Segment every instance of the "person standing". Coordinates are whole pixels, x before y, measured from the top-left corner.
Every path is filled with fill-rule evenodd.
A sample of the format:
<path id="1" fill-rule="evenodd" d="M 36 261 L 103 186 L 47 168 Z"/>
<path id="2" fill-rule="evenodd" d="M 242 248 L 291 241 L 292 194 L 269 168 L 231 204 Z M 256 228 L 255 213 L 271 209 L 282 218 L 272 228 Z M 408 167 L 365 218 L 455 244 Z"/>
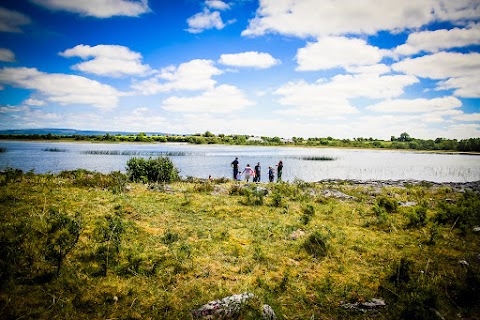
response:
<path id="1" fill-rule="evenodd" d="M 234 180 L 237 179 L 239 164 L 238 157 L 236 157 L 234 161 L 231 164 L 232 169 L 233 167 L 233 178 Z"/>
<path id="2" fill-rule="evenodd" d="M 269 166 L 268 177 L 269 175 L 269 182 L 273 182 L 274 180 L 274 170 L 272 166 Z"/>
<path id="3" fill-rule="evenodd" d="M 283 162 L 281 159 L 277 165 L 277 180 L 278 182 L 282 180 L 282 174 L 283 166 Z"/>
<path id="4" fill-rule="evenodd" d="M 258 162 L 254 169 L 255 171 L 254 183 L 255 182 L 260 182 L 261 176 L 261 169 L 260 162 Z"/>
<path id="5" fill-rule="evenodd" d="M 253 169 L 251 168 L 249 164 L 248 163 L 243 172 L 244 177 L 245 175 L 245 179 L 248 183 L 250 178 L 251 177 L 255 177 L 255 173 Z"/>

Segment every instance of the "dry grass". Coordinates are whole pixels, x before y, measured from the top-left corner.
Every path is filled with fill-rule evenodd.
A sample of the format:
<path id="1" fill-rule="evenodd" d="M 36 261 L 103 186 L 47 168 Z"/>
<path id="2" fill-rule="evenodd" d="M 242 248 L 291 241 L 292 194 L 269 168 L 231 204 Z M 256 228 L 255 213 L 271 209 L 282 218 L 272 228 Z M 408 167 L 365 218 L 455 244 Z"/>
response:
<path id="1" fill-rule="evenodd" d="M 455 292 L 469 290 L 463 282 L 469 267 L 474 273 L 474 279 L 478 279 L 478 267 L 460 265 L 458 261 L 472 257 L 479 252 L 478 234 L 462 234 L 452 225 L 436 225 L 433 221 L 439 210 L 438 204 L 446 199 L 458 199 L 463 195 L 447 188 L 411 187 L 407 188 L 387 187 L 378 189 L 368 186 L 324 184 L 263 185 L 271 191 L 261 205 L 253 205 L 247 195 L 230 195 L 231 182 L 218 185 L 214 192 L 201 192 L 195 183 L 180 182 L 171 184 L 166 188 L 152 189 L 142 184 L 131 184 L 127 193 L 113 193 L 107 189 L 77 186 L 72 179 L 46 175 L 25 175 L 13 181 L 2 180 L 0 208 L 4 243 L 15 235 L 8 226 L 22 220 L 29 228 L 18 233 L 24 236 L 18 259 L 34 259 L 30 265 L 16 261 L 22 269 L 10 270 L 8 276 L 2 278 L 0 297 L 0 318 L 163 319 L 189 319 L 191 310 L 209 301 L 242 292 L 253 292 L 262 302 L 270 304 L 281 319 L 319 319 L 334 318 L 363 319 L 367 317 L 383 319 L 406 317 L 409 303 L 402 295 L 406 289 L 419 296 L 415 300 L 427 305 L 421 311 L 438 312 L 446 318 L 459 314 L 468 318 L 478 311 L 478 304 L 463 306 L 456 302 Z M 82 234 L 76 246 L 67 256 L 59 277 L 46 280 L 41 277 L 52 269 L 43 257 L 44 218 L 51 207 L 72 216 L 78 212 L 82 217 Z M 100 243 L 95 238 L 96 226 L 107 217 L 115 214 L 120 217 L 123 228 L 119 252 L 113 253 L 106 277 L 100 275 L 101 263 L 97 249 Z M 429 219 L 425 226 L 407 229 L 409 208 L 400 207 L 397 212 L 377 214 L 374 209 L 376 199 L 381 196 L 398 201 L 422 201 L 428 208 Z M 342 301 L 353 302 L 366 301 L 372 298 L 385 298 L 389 307 L 365 314 L 339 307 Z M 413 262 L 407 287 L 396 286 L 388 280 L 403 257 Z M 305 243 L 312 234 L 322 238 L 326 249 L 326 255 L 314 256 L 305 249 Z M 333 189 L 355 197 L 349 200 L 324 198 L 322 190 Z M 272 199 L 275 192 L 283 198 L 281 206 L 276 206 Z M 292 232 L 301 229 L 306 233 L 296 240 L 291 239 Z M 431 305 L 424 298 L 433 297 L 438 301 Z M 447 285 L 456 280 L 460 289 Z M 430 292 L 436 285 L 441 285 L 445 288 Z M 435 244 L 430 240 L 436 227 Z M 429 318 L 418 311 L 419 319 Z M 306 205 L 315 212 L 306 213 Z"/>

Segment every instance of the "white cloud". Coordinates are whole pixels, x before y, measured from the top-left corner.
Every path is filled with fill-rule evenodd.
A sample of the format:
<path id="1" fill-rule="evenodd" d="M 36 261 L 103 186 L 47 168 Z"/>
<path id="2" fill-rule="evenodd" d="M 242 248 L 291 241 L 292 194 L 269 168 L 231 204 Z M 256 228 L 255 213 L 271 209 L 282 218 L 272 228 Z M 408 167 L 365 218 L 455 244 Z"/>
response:
<path id="1" fill-rule="evenodd" d="M 191 33 L 200 33 L 206 30 L 215 28 L 219 30 L 223 29 L 225 26 L 220 15 L 220 12 L 216 11 L 211 12 L 209 9 L 205 8 L 203 12 L 198 13 L 191 17 L 187 19 L 187 23 L 189 28 L 185 30 Z"/>
<path id="2" fill-rule="evenodd" d="M 78 45 L 72 48 L 59 53 L 62 57 L 75 57 L 77 56 L 83 59 L 94 58 L 91 60 L 80 63 L 73 66 L 74 69 L 103 76 L 119 77 L 127 75 L 135 75 L 140 76 L 145 75 L 151 72 L 150 66 L 141 64 L 142 54 L 132 51 L 127 47 L 116 45 L 98 45 L 92 47 L 88 45 Z"/>
<path id="3" fill-rule="evenodd" d="M 7 62 L 14 62 L 15 60 L 15 56 L 13 52 L 11 50 L 3 48 L 0 48 L 0 61 Z"/>
<path id="4" fill-rule="evenodd" d="M 44 106 L 46 104 L 45 101 L 31 98 L 30 98 L 22 102 L 26 105 L 31 106 Z"/>
<path id="5" fill-rule="evenodd" d="M 124 16 L 135 17 L 150 11 L 148 4 L 148 0 L 101 0 L 90 1 L 88 0 L 77 0 L 72 1 L 66 0 L 32 0 L 34 3 L 52 10 L 61 10 L 81 14 L 79 15 L 90 16 L 100 18 L 109 18 L 115 16 Z"/>
<path id="6" fill-rule="evenodd" d="M 391 69 L 390 67 L 384 64 L 375 64 L 377 65 L 357 66 L 348 66 L 346 67 L 346 71 L 350 73 L 361 74 L 375 74 L 380 75 L 388 73 L 392 70 Z"/>
<path id="7" fill-rule="evenodd" d="M 266 53 L 262 53 L 253 51 L 234 54 L 222 54 L 218 62 L 222 64 L 231 66 L 240 67 L 252 67 L 256 68 L 263 69 L 269 68 L 275 65 L 280 63 L 280 60 L 273 58 L 270 54 Z"/>
<path id="8" fill-rule="evenodd" d="M 480 97 L 480 89 L 477 87 L 480 79 L 480 53 L 468 53 L 468 54 L 448 52 L 441 52 L 412 59 L 406 59 L 392 65 L 392 69 L 396 71 L 414 75 L 425 78 L 438 79 L 447 79 L 438 83 L 437 90 L 444 90 L 455 89 L 454 94 L 460 97 L 464 97 L 475 98 Z"/>
<path id="9" fill-rule="evenodd" d="M 418 82 L 417 78 L 412 76 L 396 75 L 382 76 L 372 73 L 355 75 L 339 75 L 334 77 L 328 82 L 324 80 L 319 80 L 312 84 L 304 81 L 292 82 L 277 89 L 274 94 L 281 96 L 278 102 L 283 105 L 289 105 L 296 108 L 279 111 L 281 113 L 294 114 L 306 116 L 338 116 L 358 112 L 357 108 L 351 104 L 350 100 L 356 98 L 381 99 L 391 98 L 401 95 L 404 91 L 405 87 Z"/>
<path id="10" fill-rule="evenodd" d="M 22 32 L 21 27 L 30 24 L 31 22 L 30 18 L 23 14 L 15 11 L 0 7 L 0 32 L 18 33 Z"/>
<path id="11" fill-rule="evenodd" d="M 449 20 L 460 21 L 468 19 L 474 19 L 480 17 L 480 3 L 476 0 L 457 0 L 453 1 L 445 0 L 435 0 L 437 1 L 432 1 L 434 12 L 433 14 L 440 20 L 446 21 Z"/>
<path id="12" fill-rule="evenodd" d="M 13 113 L 29 111 L 30 109 L 29 107 L 25 106 L 1 106 L 0 109 L 0 113 Z"/>
<path id="13" fill-rule="evenodd" d="M 444 79 L 454 77 L 474 76 L 480 74 L 480 53 L 468 53 L 468 54 L 448 52 L 441 52 L 412 59 L 411 58 L 401 61 L 392 65 L 392 69 L 396 71 L 414 75 L 421 77 L 435 79 Z"/>
<path id="14" fill-rule="evenodd" d="M 365 40 L 340 37 L 321 37 L 316 42 L 307 44 L 307 46 L 298 50 L 296 57 L 298 64 L 297 70 L 302 71 L 311 71 L 327 69 L 338 67 L 347 68 L 351 66 L 373 65 L 381 61 L 386 52 L 376 47 L 368 45 Z"/>
<path id="15" fill-rule="evenodd" d="M 468 98 L 480 98 L 480 85 L 479 87 L 480 79 L 480 74 L 473 76 L 460 77 L 456 78 L 451 78 L 445 81 L 438 82 L 437 90 L 445 90 L 454 89 L 454 95 L 461 97 Z"/>
<path id="16" fill-rule="evenodd" d="M 462 113 L 453 117 L 456 120 L 468 122 L 480 122 L 480 113 L 472 113 L 470 114 Z"/>
<path id="17" fill-rule="evenodd" d="M 215 0 L 209 0 L 205 1 L 205 3 L 206 6 L 212 9 L 219 10 L 226 10 L 230 9 L 230 6 L 224 2 L 223 1 Z"/>
<path id="18" fill-rule="evenodd" d="M 366 108 L 377 112 L 394 113 L 428 113 L 440 111 L 446 111 L 458 108 L 462 106 L 462 102 L 458 99 L 454 97 L 450 96 L 451 97 L 445 97 L 429 99 L 422 98 L 414 99 L 398 99 L 386 100 L 370 106 Z"/>
<path id="19" fill-rule="evenodd" d="M 221 85 L 216 87 L 197 96 L 187 97 L 177 97 L 175 96 L 167 98 L 163 103 L 163 108 L 170 111 L 183 112 L 208 113 L 229 113 L 254 104 L 246 98 L 242 91 L 235 87 L 230 85 Z"/>
<path id="20" fill-rule="evenodd" d="M 394 49 L 394 53 L 401 55 L 413 55 L 422 52 L 437 52 L 443 49 L 456 48 L 480 44 L 480 25 L 473 25 L 473 28 L 456 28 L 449 30 L 444 29 L 440 30 L 418 32 L 409 34 L 408 38 L 405 44 L 401 45 Z"/>
<path id="21" fill-rule="evenodd" d="M 447 1 L 441 0 L 420 1 L 374 0 L 355 1 L 345 0 L 305 0 L 301 1 L 285 0 L 260 0 L 259 7 L 254 18 L 250 22 L 248 28 L 241 33 L 245 36 L 257 36 L 272 32 L 300 37 L 349 34 L 374 34 L 382 30 L 391 30 L 396 31 L 411 28 L 418 28 L 424 25 L 437 20 L 458 20 L 476 18 L 480 16 L 478 1 L 472 0 Z"/>
<path id="22" fill-rule="evenodd" d="M 82 104 L 91 105 L 95 107 L 109 109 L 117 106 L 118 99 L 122 94 L 112 87 L 84 77 L 74 75 L 58 74 L 52 74 L 41 72 L 34 68 L 4 68 L 0 70 L 0 82 L 17 87 L 39 91 L 48 101 L 58 103 L 62 105 L 77 104 Z"/>
<path id="23" fill-rule="evenodd" d="M 144 81 L 136 82 L 132 85 L 132 88 L 144 94 L 155 94 L 161 92 L 167 92 L 173 90 L 199 90 L 212 89 L 217 82 L 211 78 L 213 76 L 222 74 L 222 71 L 216 68 L 212 60 L 195 59 L 185 63 L 180 64 L 178 67 L 169 67 L 164 69 L 155 77 Z"/>

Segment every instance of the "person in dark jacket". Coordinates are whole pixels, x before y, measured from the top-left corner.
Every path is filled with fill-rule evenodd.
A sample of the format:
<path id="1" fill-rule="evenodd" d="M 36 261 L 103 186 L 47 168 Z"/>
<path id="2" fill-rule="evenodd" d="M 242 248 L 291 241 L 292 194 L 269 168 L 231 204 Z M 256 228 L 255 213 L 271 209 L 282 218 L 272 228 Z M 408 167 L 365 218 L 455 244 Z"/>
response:
<path id="1" fill-rule="evenodd" d="M 254 169 L 255 171 L 254 183 L 255 182 L 260 182 L 261 176 L 261 169 L 260 162 L 258 162 Z"/>
<path id="2" fill-rule="evenodd" d="M 238 157 L 236 157 L 234 161 L 231 164 L 231 165 L 233 169 L 233 179 L 235 180 L 237 179 L 239 164 Z"/>

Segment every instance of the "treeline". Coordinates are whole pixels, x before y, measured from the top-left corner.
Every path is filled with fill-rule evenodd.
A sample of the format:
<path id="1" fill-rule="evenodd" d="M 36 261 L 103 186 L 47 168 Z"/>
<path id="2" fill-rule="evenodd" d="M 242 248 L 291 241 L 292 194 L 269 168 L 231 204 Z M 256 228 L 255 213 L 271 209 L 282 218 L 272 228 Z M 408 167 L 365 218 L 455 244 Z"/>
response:
<path id="1" fill-rule="evenodd" d="M 230 135 L 220 134 L 216 135 L 208 131 L 202 134 L 198 133 L 191 135 L 149 135 L 142 133 L 127 135 L 114 135 L 107 133 L 103 135 L 81 135 L 77 134 L 71 135 L 39 134 L 6 134 L 0 135 L 0 139 L 31 140 L 66 140 L 108 142 L 158 142 L 162 143 L 169 142 L 197 144 L 217 144 L 240 145 L 265 145 L 276 146 L 285 145 L 327 147 L 371 148 L 417 150 L 473 152 L 480 152 L 480 138 L 473 138 L 460 140 L 452 139 L 440 138 L 424 140 L 411 137 L 408 133 L 402 133 L 399 137 L 392 136 L 390 141 L 371 138 L 358 137 L 351 139 L 337 139 L 330 137 L 315 137 L 306 139 L 301 137 L 294 137 L 290 139 L 286 139 L 278 137 L 268 137 L 264 136 L 258 137 L 247 135 Z"/>

